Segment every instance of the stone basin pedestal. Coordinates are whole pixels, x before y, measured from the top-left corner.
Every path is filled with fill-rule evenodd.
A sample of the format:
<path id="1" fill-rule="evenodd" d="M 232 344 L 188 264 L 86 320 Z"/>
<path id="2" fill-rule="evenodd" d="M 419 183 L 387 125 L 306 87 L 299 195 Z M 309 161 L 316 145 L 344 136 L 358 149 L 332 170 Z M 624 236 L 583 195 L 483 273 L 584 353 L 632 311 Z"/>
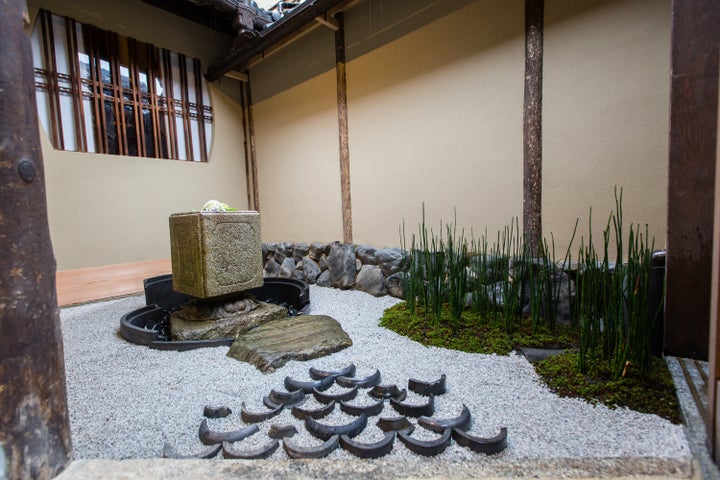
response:
<path id="1" fill-rule="evenodd" d="M 202 299 L 237 293 L 263 285 L 263 271 L 259 213 L 254 211 L 238 211 L 236 212 L 197 212 L 173 214 L 169 217 L 173 290 Z"/>

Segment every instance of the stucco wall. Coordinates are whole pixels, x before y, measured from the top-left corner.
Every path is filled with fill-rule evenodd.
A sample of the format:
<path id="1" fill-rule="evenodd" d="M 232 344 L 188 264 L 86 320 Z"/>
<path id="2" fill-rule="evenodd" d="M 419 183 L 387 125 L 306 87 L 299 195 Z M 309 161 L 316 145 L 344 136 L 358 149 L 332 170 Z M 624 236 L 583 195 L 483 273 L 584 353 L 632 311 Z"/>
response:
<path id="1" fill-rule="evenodd" d="M 491 234 L 522 212 L 522 124 L 524 49 L 524 18 L 522 0 L 476 2 L 349 63 L 347 70 L 354 242 L 382 246 L 399 245 L 398 228 L 405 219 L 407 235 L 416 232 L 424 202 L 428 224 L 438 230 L 440 219 L 451 220 L 457 208 L 458 230 L 475 228 L 476 233 L 487 225 Z"/>
<path id="2" fill-rule="evenodd" d="M 52 146 L 46 133 L 40 128 L 46 178 L 50 231 L 59 270 L 64 270 L 166 258 L 170 257 L 168 217 L 171 213 L 199 209 L 209 198 L 217 198 L 239 208 L 247 208 L 247 201 L 241 109 L 232 98 L 222 93 L 221 89 L 232 94 L 240 89 L 236 82 L 224 79 L 222 85 L 209 85 L 214 116 L 213 139 L 208 163 L 202 163 L 57 151 Z M 63 15 L 203 60 L 203 67 L 223 53 L 229 41 L 227 37 L 135 0 L 121 2 L 86 0 L 69 2 L 52 0 L 40 0 L 29 3 L 33 19 L 39 7 Z"/>
<path id="3" fill-rule="evenodd" d="M 416 231 L 424 201 L 429 225 L 437 229 L 440 219 L 451 220 L 456 208 L 459 227 L 474 231 L 476 238 L 487 228 L 491 236 L 514 217 L 522 217 L 522 119 L 524 75 L 524 1 L 481 0 L 456 10 L 450 8 L 435 20 L 399 36 L 387 35 L 392 26 L 383 24 L 382 8 L 392 9 L 393 25 L 403 22 L 395 6 L 368 1 L 346 13 L 346 37 L 352 41 L 347 70 L 352 206 L 354 242 L 382 246 L 399 244 L 398 228 L 404 220 L 408 234 Z M 588 210 L 592 205 L 597 233 L 614 205 L 613 186 L 623 186 L 625 223 L 649 223 L 658 248 L 664 246 L 669 81 L 670 3 L 664 0 L 547 0 L 545 10 L 543 129 L 543 234 L 554 233 L 558 255 L 564 250 L 576 219 L 581 218 L 580 235 L 586 232 Z M 302 241 L 341 239 L 341 217 L 334 103 L 335 88 L 332 71 L 275 94 L 266 87 L 258 100 L 256 120 L 264 132 L 258 139 L 262 209 L 269 213 L 287 209 L 288 199 L 275 194 L 292 183 L 278 174 L 281 161 L 303 172 L 294 185 L 292 203 L 319 210 L 316 228 L 300 226 L 294 221 L 276 224 L 276 215 L 264 217 L 264 232 L 271 233 L 269 240 Z M 252 81 L 262 82 L 267 71 L 296 82 L 303 75 L 297 71 L 328 62 L 327 48 L 320 56 L 295 67 L 285 58 L 269 58 Z M 265 132 L 283 133 L 287 128 L 294 138 L 330 139 L 329 145 L 316 141 L 302 149 L 297 142 L 274 143 Z M 310 100 L 295 101 L 301 93 L 318 99 L 318 108 L 306 122 Z M 309 178 L 326 193 L 322 205 L 316 204 L 315 191 L 302 178 Z M 317 132 L 316 116 L 321 109 L 327 132 Z M 385 35 L 391 40 L 378 48 L 376 38 Z M 370 49 L 355 44 L 364 38 L 372 44 Z M 425 2 L 439 9 L 449 2 Z M 318 168 L 316 155 L 330 168 Z M 333 35 L 324 32 L 329 43 Z"/>
<path id="4" fill-rule="evenodd" d="M 658 249 L 664 247 L 666 222 L 671 8 L 669 1 L 647 0 L 599 1 L 546 0 L 545 13 L 543 113 L 543 224 L 545 236 L 552 231 L 562 247 L 577 217 L 582 221 L 579 233 L 586 234 L 589 208 L 593 207 L 593 233 L 601 240 L 601 233 L 614 206 L 614 186 L 623 187 L 623 213 L 626 230 L 631 222 L 650 225 Z"/>
<path id="5" fill-rule="evenodd" d="M 339 143 L 334 71 L 329 71 L 256 105 L 254 109 L 259 190 L 263 240 L 267 242 L 303 239 L 314 241 L 332 241 L 342 238 L 342 220 L 340 198 L 340 170 L 338 161 Z"/>

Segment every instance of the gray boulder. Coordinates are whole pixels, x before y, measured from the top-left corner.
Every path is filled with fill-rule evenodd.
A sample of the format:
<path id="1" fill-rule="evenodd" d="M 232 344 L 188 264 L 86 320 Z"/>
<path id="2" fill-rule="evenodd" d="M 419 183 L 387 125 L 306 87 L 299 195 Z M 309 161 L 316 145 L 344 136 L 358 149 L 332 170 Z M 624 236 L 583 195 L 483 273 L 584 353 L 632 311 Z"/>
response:
<path id="1" fill-rule="evenodd" d="M 280 266 L 272 257 L 265 263 L 264 272 L 264 276 L 271 277 L 277 277 L 280 272 Z"/>
<path id="2" fill-rule="evenodd" d="M 405 276 L 404 272 L 398 272 L 392 275 L 391 275 L 385 279 L 386 288 L 388 294 L 394 297 L 404 299 L 404 289 L 403 287 Z"/>
<path id="3" fill-rule="evenodd" d="M 379 265 L 386 277 L 388 277 L 400 271 L 402 266 L 403 254 L 401 249 L 396 247 L 397 248 L 386 248 L 380 249 L 375 252 L 375 257 Z"/>
<path id="4" fill-rule="evenodd" d="M 304 276 L 304 280 L 308 283 L 314 284 L 322 272 L 320 268 L 317 263 L 308 256 L 304 256 L 302 259 L 302 268 Z"/>
<path id="5" fill-rule="evenodd" d="M 276 251 L 276 255 L 278 252 L 287 257 L 292 255 L 293 248 L 293 244 L 284 242 L 282 243 L 278 243 Z"/>
<path id="6" fill-rule="evenodd" d="M 295 260 L 299 261 L 305 256 L 309 254 L 309 248 L 307 243 L 296 243 L 294 246 L 292 255 Z"/>
<path id="7" fill-rule="evenodd" d="M 316 285 L 318 286 L 325 287 L 329 287 L 331 286 L 330 279 L 330 271 L 328 270 L 324 270 L 319 276 L 316 281 Z"/>
<path id="8" fill-rule="evenodd" d="M 329 245 L 325 243 L 319 243 L 315 242 L 317 243 L 312 243 L 309 247 L 309 255 L 313 260 L 318 261 L 323 254 L 327 255 Z"/>
<path id="9" fill-rule="evenodd" d="M 385 295 L 387 293 L 383 275 L 380 267 L 373 265 L 364 265 L 357 275 L 355 289 L 365 292 L 377 297 Z"/>
<path id="10" fill-rule="evenodd" d="M 347 244 L 333 243 L 330 249 L 330 253 L 327 258 L 330 275 L 330 283 L 332 287 L 343 289 L 348 289 L 354 286 L 357 271 L 356 264 L 356 259 L 355 246 L 351 244 Z"/>
<path id="11" fill-rule="evenodd" d="M 278 276 L 285 278 L 292 278 L 296 269 L 296 264 L 295 260 L 291 257 L 285 258 L 280 266 L 280 271 Z"/>
<path id="12" fill-rule="evenodd" d="M 281 265 L 288 256 L 280 250 L 276 250 L 273 255 L 273 260 L 274 258 L 275 262 Z"/>
<path id="13" fill-rule="evenodd" d="M 327 260 L 327 255 L 323 253 L 320 257 L 318 261 L 318 264 L 322 272 L 328 270 L 329 266 Z"/>
<path id="14" fill-rule="evenodd" d="M 356 255 L 364 265 L 377 265 L 377 261 L 375 257 L 376 248 L 366 245 L 358 245 L 356 248 Z"/>

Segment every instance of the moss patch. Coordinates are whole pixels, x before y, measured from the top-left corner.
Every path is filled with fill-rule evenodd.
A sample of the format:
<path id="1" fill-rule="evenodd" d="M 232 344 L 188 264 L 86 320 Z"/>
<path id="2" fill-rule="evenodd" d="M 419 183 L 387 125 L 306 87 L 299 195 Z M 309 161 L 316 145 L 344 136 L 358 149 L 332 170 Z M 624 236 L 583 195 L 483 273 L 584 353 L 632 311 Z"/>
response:
<path id="1" fill-rule="evenodd" d="M 574 348 L 578 341 L 577 334 L 568 327 L 559 327 L 554 330 L 543 327 L 534 328 L 529 320 L 510 331 L 506 330 L 502 316 L 484 317 L 467 310 L 463 313 L 460 321 L 453 324 L 448 307 L 444 308 L 439 322 L 424 316 L 419 309 L 412 313 L 404 302 L 385 310 L 379 325 L 425 345 L 476 353 L 506 355 L 514 349 L 521 347 L 548 348 Z M 562 396 L 582 398 L 592 403 L 602 403 L 611 407 L 622 406 L 641 412 L 656 414 L 675 423 L 681 423 L 679 406 L 672 378 L 666 364 L 662 359 L 653 358 L 649 378 L 644 378 L 630 366 L 625 377 L 615 381 L 611 380 L 607 363 L 600 360 L 592 362 L 587 375 L 579 374 L 577 352 L 571 352 L 550 358 L 535 365 L 538 373 L 551 390 Z"/>

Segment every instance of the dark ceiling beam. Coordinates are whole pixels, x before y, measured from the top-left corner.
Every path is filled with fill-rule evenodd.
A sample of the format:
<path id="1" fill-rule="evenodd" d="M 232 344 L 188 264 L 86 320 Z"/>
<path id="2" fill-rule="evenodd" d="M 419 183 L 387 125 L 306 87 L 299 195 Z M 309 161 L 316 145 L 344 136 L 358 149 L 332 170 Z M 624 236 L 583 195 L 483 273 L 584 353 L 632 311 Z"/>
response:
<path id="1" fill-rule="evenodd" d="M 142 0 L 146 3 L 204 26 L 231 36 L 235 36 L 235 31 L 232 26 L 232 17 L 224 14 L 214 8 L 203 7 L 183 0 Z"/>
<path id="2" fill-rule="evenodd" d="M 207 80 L 212 81 L 216 80 L 228 72 L 233 70 L 242 72 L 254 63 L 268 55 L 272 51 L 276 51 L 279 45 L 284 45 L 289 40 L 297 37 L 319 24 L 316 19 L 319 17 L 332 23 L 329 17 L 356 2 L 356 0 L 306 0 L 304 3 L 294 9 L 250 41 L 241 48 L 235 50 L 221 58 L 210 66 L 206 75 Z"/>

